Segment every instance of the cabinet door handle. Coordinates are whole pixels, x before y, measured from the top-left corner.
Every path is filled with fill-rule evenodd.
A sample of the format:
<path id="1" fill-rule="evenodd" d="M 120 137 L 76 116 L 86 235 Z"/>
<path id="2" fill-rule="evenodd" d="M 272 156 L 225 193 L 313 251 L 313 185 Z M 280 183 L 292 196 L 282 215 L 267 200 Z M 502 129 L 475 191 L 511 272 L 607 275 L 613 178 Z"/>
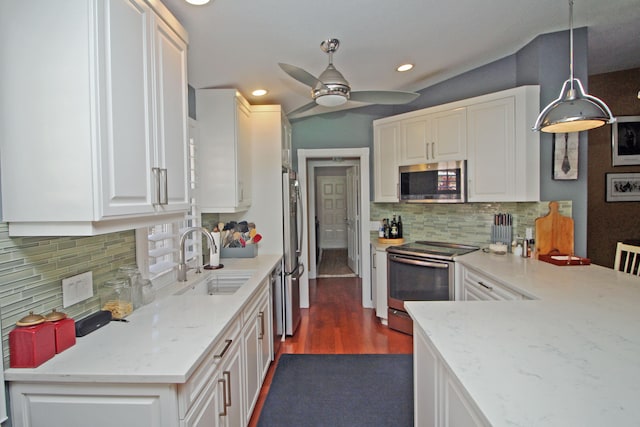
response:
<path id="1" fill-rule="evenodd" d="M 434 149 L 435 151 L 435 142 L 432 142 L 431 145 L 431 157 L 433 161 L 435 158 Z"/>
<path id="2" fill-rule="evenodd" d="M 485 284 L 481 281 L 476 282 L 483 287 L 489 290 L 493 290 L 493 288 L 492 287 Z"/>
<path id="3" fill-rule="evenodd" d="M 154 176 L 155 192 L 154 199 L 151 203 L 156 206 L 161 204 L 161 195 L 160 174 L 160 169 L 156 167 L 152 167 L 152 172 Z"/>
<path id="4" fill-rule="evenodd" d="M 226 378 L 227 386 L 228 389 L 226 393 L 224 393 L 225 403 L 224 401 L 225 409 L 225 413 L 226 411 L 226 407 L 230 407 L 232 406 L 231 393 L 231 372 L 229 371 L 224 371 L 223 374 Z M 228 404 L 226 400 L 228 396 Z"/>
<path id="5" fill-rule="evenodd" d="M 224 379 L 218 379 L 218 383 L 222 383 L 223 385 L 223 411 L 219 413 L 219 416 L 227 416 L 227 407 L 226 403 L 227 399 L 227 393 L 226 380 Z"/>
<path id="6" fill-rule="evenodd" d="M 231 344 L 232 344 L 232 340 L 225 340 L 225 346 L 222 351 L 219 355 L 214 355 L 214 359 L 221 359 L 228 350 Z"/>
<path id="7" fill-rule="evenodd" d="M 260 333 L 258 339 L 260 339 L 260 340 L 264 338 L 265 329 L 264 318 L 264 312 L 260 311 L 262 312 L 259 312 L 258 316 L 260 320 Z"/>
<path id="8" fill-rule="evenodd" d="M 168 172 L 166 168 L 162 169 L 159 169 L 160 173 L 161 181 L 162 179 L 163 196 L 160 203 L 162 205 L 167 205 L 168 203 Z"/>

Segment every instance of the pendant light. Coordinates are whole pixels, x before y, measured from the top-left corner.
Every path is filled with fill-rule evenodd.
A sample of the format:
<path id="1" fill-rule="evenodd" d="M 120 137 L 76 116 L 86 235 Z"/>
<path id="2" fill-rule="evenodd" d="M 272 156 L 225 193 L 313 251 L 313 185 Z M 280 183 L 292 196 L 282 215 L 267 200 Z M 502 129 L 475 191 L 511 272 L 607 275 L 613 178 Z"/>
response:
<path id="1" fill-rule="evenodd" d="M 591 129 L 615 122 L 615 118 L 606 104 L 601 100 L 593 96 L 586 94 L 580 81 L 574 77 L 573 60 L 573 0 L 569 0 L 570 18 L 570 78 L 564 82 L 559 97 L 542 110 L 532 130 L 553 133 L 565 133 L 582 131 Z"/>

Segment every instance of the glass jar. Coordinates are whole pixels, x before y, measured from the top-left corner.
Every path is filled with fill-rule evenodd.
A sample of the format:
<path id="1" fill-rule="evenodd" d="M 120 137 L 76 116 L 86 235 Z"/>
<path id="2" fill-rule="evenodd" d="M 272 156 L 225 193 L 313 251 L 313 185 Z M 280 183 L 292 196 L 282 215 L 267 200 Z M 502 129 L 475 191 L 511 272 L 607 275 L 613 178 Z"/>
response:
<path id="1" fill-rule="evenodd" d="M 141 285 L 142 291 L 142 304 L 147 305 L 155 300 L 155 291 L 153 287 L 152 282 L 148 279 L 141 278 L 142 287 Z"/>
<path id="2" fill-rule="evenodd" d="M 134 310 L 140 308 L 143 304 L 142 285 L 142 281 L 140 273 L 138 269 L 135 265 L 128 265 L 119 267 L 118 272 L 118 276 L 127 280 L 131 288 L 131 296 Z"/>
<path id="3" fill-rule="evenodd" d="M 113 319 L 122 319 L 129 315 L 133 310 L 133 305 L 131 292 L 131 288 L 127 280 L 122 278 L 117 278 L 105 282 L 100 288 L 99 293 L 102 310 L 110 311 Z"/>

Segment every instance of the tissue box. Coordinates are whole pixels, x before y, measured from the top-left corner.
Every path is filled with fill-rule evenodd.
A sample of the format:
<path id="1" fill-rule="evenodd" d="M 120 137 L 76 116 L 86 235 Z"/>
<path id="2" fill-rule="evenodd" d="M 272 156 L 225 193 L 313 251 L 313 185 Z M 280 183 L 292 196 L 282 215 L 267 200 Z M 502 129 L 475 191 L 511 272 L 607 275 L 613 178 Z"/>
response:
<path id="1" fill-rule="evenodd" d="M 220 258 L 253 258 L 257 256 L 258 252 L 258 245 L 254 244 L 250 244 L 243 247 L 239 247 L 237 248 L 233 247 L 221 248 Z"/>

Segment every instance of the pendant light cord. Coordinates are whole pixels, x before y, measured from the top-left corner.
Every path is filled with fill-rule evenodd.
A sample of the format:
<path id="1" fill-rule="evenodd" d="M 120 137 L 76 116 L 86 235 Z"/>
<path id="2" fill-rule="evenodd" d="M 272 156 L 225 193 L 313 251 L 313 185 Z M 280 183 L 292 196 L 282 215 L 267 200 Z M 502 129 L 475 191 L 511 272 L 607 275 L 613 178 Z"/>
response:
<path id="1" fill-rule="evenodd" d="M 573 0 L 569 0 L 570 16 L 570 83 L 571 93 L 573 97 L 574 91 L 574 55 L 573 48 L 574 50 L 573 33 Z"/>

